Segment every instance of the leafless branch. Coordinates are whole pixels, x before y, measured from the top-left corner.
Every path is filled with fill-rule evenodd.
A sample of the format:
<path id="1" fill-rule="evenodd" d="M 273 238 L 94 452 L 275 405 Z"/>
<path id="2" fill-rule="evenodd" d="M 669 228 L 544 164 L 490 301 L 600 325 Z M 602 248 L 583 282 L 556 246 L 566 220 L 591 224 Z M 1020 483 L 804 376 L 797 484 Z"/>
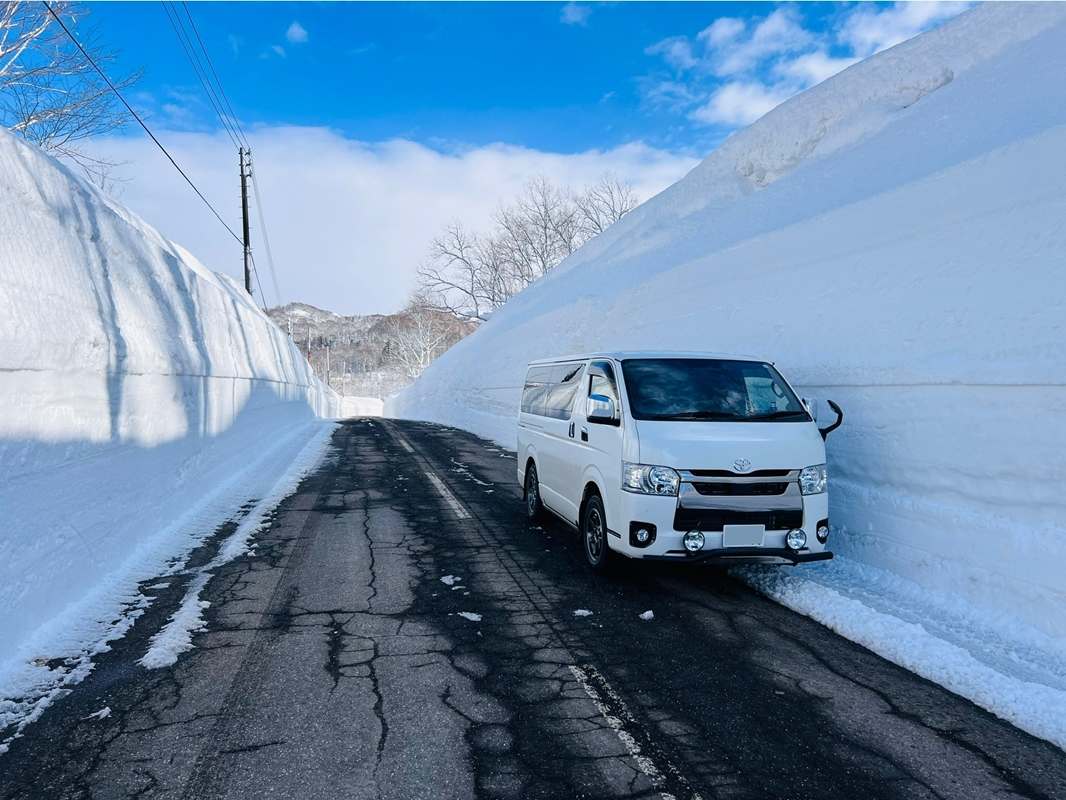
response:
<path id="1" fill-rule="evenodd" d="M 417 270 L 417 288 L 422 294 L 428 307 L 463 318 L 483 321 L 518 292 L 544 275 L 588 240 L 599 233 L 637 205 L 638 200 L 630 185 L 607 171 L 599 181 L 575 196 L 568 188 L 558 188 L 546 177 L 540 175 L 527 182 L 511 204 L 499 203 L 492 216 L 494 231 L 486 237 L 469 231 L 458 221 L 451 222 L 432 243 L 428 262 Z"/>
<path id="2" fill-rule="evenodd" d="M 94 183 L 112 189 L 116 183 L 108 176 L 117 163 L 91 156 L 76 144 L 83 140 L 108 133 L 124 125 L 128 118 L 128 113 L 97 71 L 54 20 L 43 4 L 0 0 L 0 124 L 55 155 L 66 158 L 81 167 Z M 95 29 L 81 27 L 80 42 L 93 61 L 105 70 L 116 62 L 119 53 L 102 45 Z M 75 34 L 87 13 L 82 7 L 68 3 L 55 3 L 52 8 Z M 135 84 L 143 74 L 138 70 L 111 78 L 119 91 Z"/>

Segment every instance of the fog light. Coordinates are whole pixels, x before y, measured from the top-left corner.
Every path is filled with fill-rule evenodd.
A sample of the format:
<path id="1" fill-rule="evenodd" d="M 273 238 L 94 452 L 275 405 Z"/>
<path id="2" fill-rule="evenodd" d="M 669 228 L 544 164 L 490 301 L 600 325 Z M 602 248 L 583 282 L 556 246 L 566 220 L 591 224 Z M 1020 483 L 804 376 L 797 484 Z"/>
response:
<path id="1" fill-rule="evenodd" d="M 630 546 L 638 548 L 647 548 L 656 541 L 656 526 L 651 523 L 639 521 L 631 521 L 629 528 L 629 542 Z"/>
<path id="2" fill-rule="evenodd" d="M 684 546 L 687 551 L 694 553 L 702 549 L 705 543 L 705 538 L 703 533 L 699 531 L 690 531 L 685 534 L 683 541 Z"/>
<path id="3" fill-rule="evenodd" d="M 791 529 L 786 536 L 786 544 L 790 549 L 798 551 L 806 545 L 807 538 L 805 532 L 800 529 Z"/>
<path id="4" fill-rule="evenodd" d="M 820 543 L 825 544 L 829 537 L 830 531 L 828 525 L 824 524 L 820 524 L 817 529 L 816 533 L 816 537 Z"/>

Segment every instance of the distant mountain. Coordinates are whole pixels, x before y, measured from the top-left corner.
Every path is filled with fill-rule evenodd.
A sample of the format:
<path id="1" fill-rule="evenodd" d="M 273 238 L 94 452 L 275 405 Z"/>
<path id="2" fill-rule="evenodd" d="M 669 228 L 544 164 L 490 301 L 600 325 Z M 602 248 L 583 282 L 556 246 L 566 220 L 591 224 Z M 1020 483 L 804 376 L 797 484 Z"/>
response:
<path id="1" fill-rule="evenodd" d="M 411 363 L 424 366 L 471 332 L 476 326 L 439 312 L 406 310 L 392 315 L 362 315 L 344 316 L 303 303 L 291 303 L 265 311 L 282 330 L 287 332 L 301 352 L 307 355 L 315 374 L 342 395 L 384 398 L 410 383 L 421 369 Z M 411 326 L 415 315 L 425 324 Z M 409 357 L 412 346 L 418 351 L 418 358 Z M 412 327 L 420 334 L 412 336 Z"/>

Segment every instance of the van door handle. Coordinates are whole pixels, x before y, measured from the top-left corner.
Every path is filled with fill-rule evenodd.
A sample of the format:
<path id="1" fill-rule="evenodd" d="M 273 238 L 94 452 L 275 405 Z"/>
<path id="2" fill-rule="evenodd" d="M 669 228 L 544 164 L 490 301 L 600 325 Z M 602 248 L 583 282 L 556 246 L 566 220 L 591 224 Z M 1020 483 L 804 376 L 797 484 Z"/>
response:
<path id="1" fill-rule="evenodd" d="M 569 426 L 569 436 L 570 438 L 574 438 L 575 432 L 575 423 L 571 422 Z"/>
<path id="2" fill-rule="evenodd" d="M 588 428 L 583 426 L 581 430 L 581 440 L 586 443 L 589 439 Z"/>

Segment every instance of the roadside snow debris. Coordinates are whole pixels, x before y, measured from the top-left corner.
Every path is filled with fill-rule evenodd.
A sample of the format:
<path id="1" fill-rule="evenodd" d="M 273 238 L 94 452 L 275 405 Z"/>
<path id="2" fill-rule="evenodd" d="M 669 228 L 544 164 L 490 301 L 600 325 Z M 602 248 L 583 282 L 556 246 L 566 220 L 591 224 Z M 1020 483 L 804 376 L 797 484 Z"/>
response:
<path id="1" fill-rule="evenodd" d="M 92 719 L 103 720 L 111 716 L 111 711 L 110 707 L 105 707 L 99 711 L 84 717 L 85 720 Z"/>
<path id="2" fill-rule="evenodd" d="M 452 586 L 451 585 L 451 590 L 460 590 L 465 588 L 464 586 L 457 584 Z"/>
<path id="3" fill-rule="evenodd" d="M 459 576 L 447 575 L 440 578 L 440 581 L 449 586 L 451 586 L 461 579 Z"/>
<path id="4" fill-rule="evenodd" d="M 578 609 L 573 612 L 573 615 L 577 617 L 587 617 L 592 615 L 593 613 L 592 611 L 584 609 Z"/>
<path id="5" fill-rule="evenodd" d="M 458 616 L 460 616 L 464 618 L 474 622 L 478 622 L 482 619 L 481 615 L 476 613 L 470 612 L 458 612 Z"/>
<path id="6" fill-rule="evenodd" d="M 639 618 L 643 620 L 650 620 L 654 619 L 654 614 L 652 610 L 649 610 L 639 615 Z"/>

